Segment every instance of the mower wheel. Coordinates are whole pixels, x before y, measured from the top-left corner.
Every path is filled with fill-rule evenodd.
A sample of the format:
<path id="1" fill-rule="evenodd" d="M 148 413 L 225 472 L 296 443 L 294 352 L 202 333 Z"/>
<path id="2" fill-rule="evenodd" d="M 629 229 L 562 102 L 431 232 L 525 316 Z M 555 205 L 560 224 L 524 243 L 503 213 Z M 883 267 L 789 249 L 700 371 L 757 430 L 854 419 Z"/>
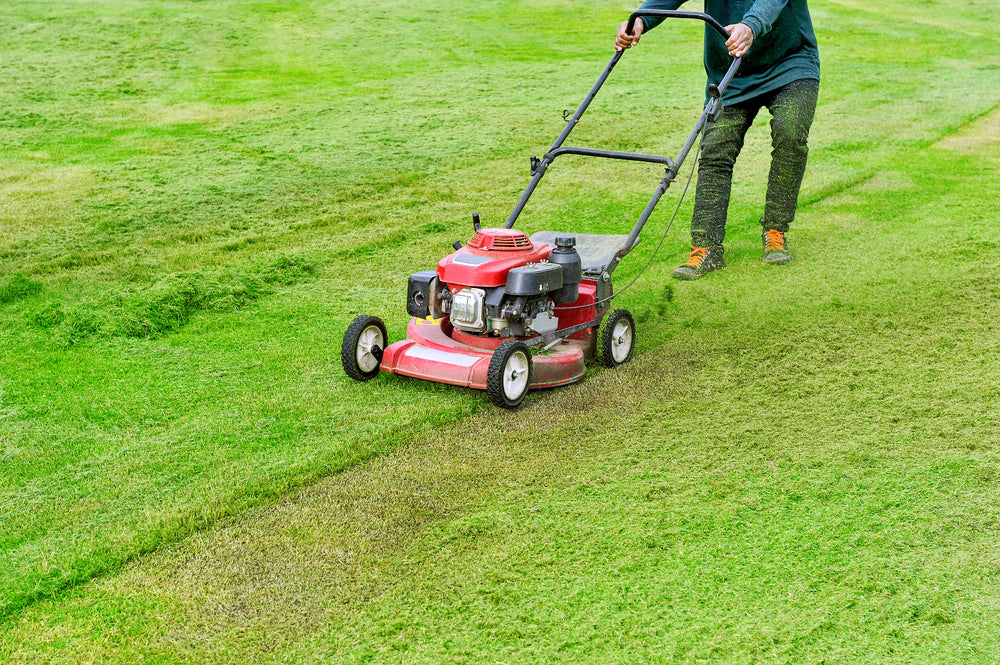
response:
<path id="1" fill-rule="evenodd" d="M 629 311 L 622 309 L 616 309 L 606 319 L 601 337 L 601 360 L 606 367 L 613 368 L 628 362 L 633 354 L 635 342 L 635 321 Z"/>
<path id="2" fill-rule="evenodd" d="M 346 374 L 351 378 L 360 381 L 367 381 L 375 377 L 379 371 L 384 349 L 387 345 L 388 338 L 385 325 L 381 319 L 375 316 L 362 315 L 355 318 L 348 327 L 343 340 L 341 355 L 342 364 Z"/>
<path id="3" fill-rule="evenodd" d="M 532 358 L 530 350 L 523 342 L 516 340 L 506 340 L 499 345 L 492 356 L 487 376 L 487 393 L 494 404 L 502 408 L 515 408 L 522 402 L 531 384 L 532 374 Z"/>

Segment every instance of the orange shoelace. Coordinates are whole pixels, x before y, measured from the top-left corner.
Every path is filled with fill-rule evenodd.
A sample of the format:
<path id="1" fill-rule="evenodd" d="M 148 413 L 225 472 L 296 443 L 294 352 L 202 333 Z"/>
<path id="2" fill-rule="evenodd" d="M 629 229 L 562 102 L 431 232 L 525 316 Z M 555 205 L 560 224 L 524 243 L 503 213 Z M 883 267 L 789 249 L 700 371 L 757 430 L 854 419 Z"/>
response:
<path id="1" fill-rule="evenodd" d="M 767 231 L 765 234 L 765 251 L 780 251 L 784 250 L 784 240 L 783 233 L 777 230 L 772 229 Z"/>
<path id="2" fill-rule="evenodd" d="M 708 252 L 710 248 L 692 247 L 692 250 L 689 259 L 685 265 L 697 268 L 700 266 Z"/>

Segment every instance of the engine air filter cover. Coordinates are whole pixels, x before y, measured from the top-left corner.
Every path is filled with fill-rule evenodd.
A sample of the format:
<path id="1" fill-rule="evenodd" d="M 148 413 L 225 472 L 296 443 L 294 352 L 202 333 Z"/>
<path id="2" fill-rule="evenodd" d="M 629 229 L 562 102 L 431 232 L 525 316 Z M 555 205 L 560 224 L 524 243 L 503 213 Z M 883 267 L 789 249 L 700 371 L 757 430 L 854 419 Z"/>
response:
<path id="1" fill-rule="evenodd" d="M 543 295 L 563 287 L 563 270 L 561 265 L 545 262 L 542 263 L 533 263 L 511 269 L 508 274 L 506 284 L 506 294 L 516 296 L 532 296 Z"/>

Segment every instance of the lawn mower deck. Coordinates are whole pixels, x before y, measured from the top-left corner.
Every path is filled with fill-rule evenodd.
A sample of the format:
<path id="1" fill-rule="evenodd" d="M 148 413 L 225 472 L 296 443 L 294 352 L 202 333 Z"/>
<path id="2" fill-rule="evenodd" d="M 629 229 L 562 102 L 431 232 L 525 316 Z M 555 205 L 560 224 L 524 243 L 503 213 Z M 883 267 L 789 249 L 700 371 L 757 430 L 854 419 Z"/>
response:
<path id="1" fill-rule="evenodd" d="M 447 319 L 419 319 L 413 318 L 408 326 L 406 339 L 392 344 L 384 350 L 381 365 L 383 371 L 444 383 L 484 390 L 488 388 L 489 367 L 494 353 L 503 341 L 499 338 L 484 338 L 456 331 Z M 558 339 L 532 353 L 532 374 L 529 389 L 566 385 L 582 379 L 586 372 L 585 360 L 593 335 L 589 330 L 586 339 Z"/>

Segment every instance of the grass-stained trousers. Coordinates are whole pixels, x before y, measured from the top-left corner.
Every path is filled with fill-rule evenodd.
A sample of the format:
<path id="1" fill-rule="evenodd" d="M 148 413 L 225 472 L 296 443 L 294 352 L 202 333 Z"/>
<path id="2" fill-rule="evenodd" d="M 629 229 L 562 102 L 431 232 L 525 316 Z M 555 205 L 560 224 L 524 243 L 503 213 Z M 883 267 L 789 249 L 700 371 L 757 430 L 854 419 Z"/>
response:
<path id="1" fill-rule="evenodd" d="M 754 41 L 722 98 L 725 108 L 717 121 L 709 125 L 704 136 L 692 228 L 692 244 L 701 247 L 720 246 L 724 239 L 733 165 L 743 146 L 745 134 L 762 108 L 771 112 L 772 157 L 765 210 L 761 222 L 765 230 L 775 229 L 785 232 L 793 219 L 808 154 L 807 141 L 817 102 L 820 67 L 817 44 L 806 0 L 705 0 L 705 11 L 723 25 L 746 24 L 754 32 Z M 720 82 L 732 60 L 723 37 L 706 25 L 704 61 L 709 84 Z M 677 10 L 686 0 L 647 0 L 640 8 Z M 663 21 L 655 17 L 643 17 L 644 33 Z"/>

